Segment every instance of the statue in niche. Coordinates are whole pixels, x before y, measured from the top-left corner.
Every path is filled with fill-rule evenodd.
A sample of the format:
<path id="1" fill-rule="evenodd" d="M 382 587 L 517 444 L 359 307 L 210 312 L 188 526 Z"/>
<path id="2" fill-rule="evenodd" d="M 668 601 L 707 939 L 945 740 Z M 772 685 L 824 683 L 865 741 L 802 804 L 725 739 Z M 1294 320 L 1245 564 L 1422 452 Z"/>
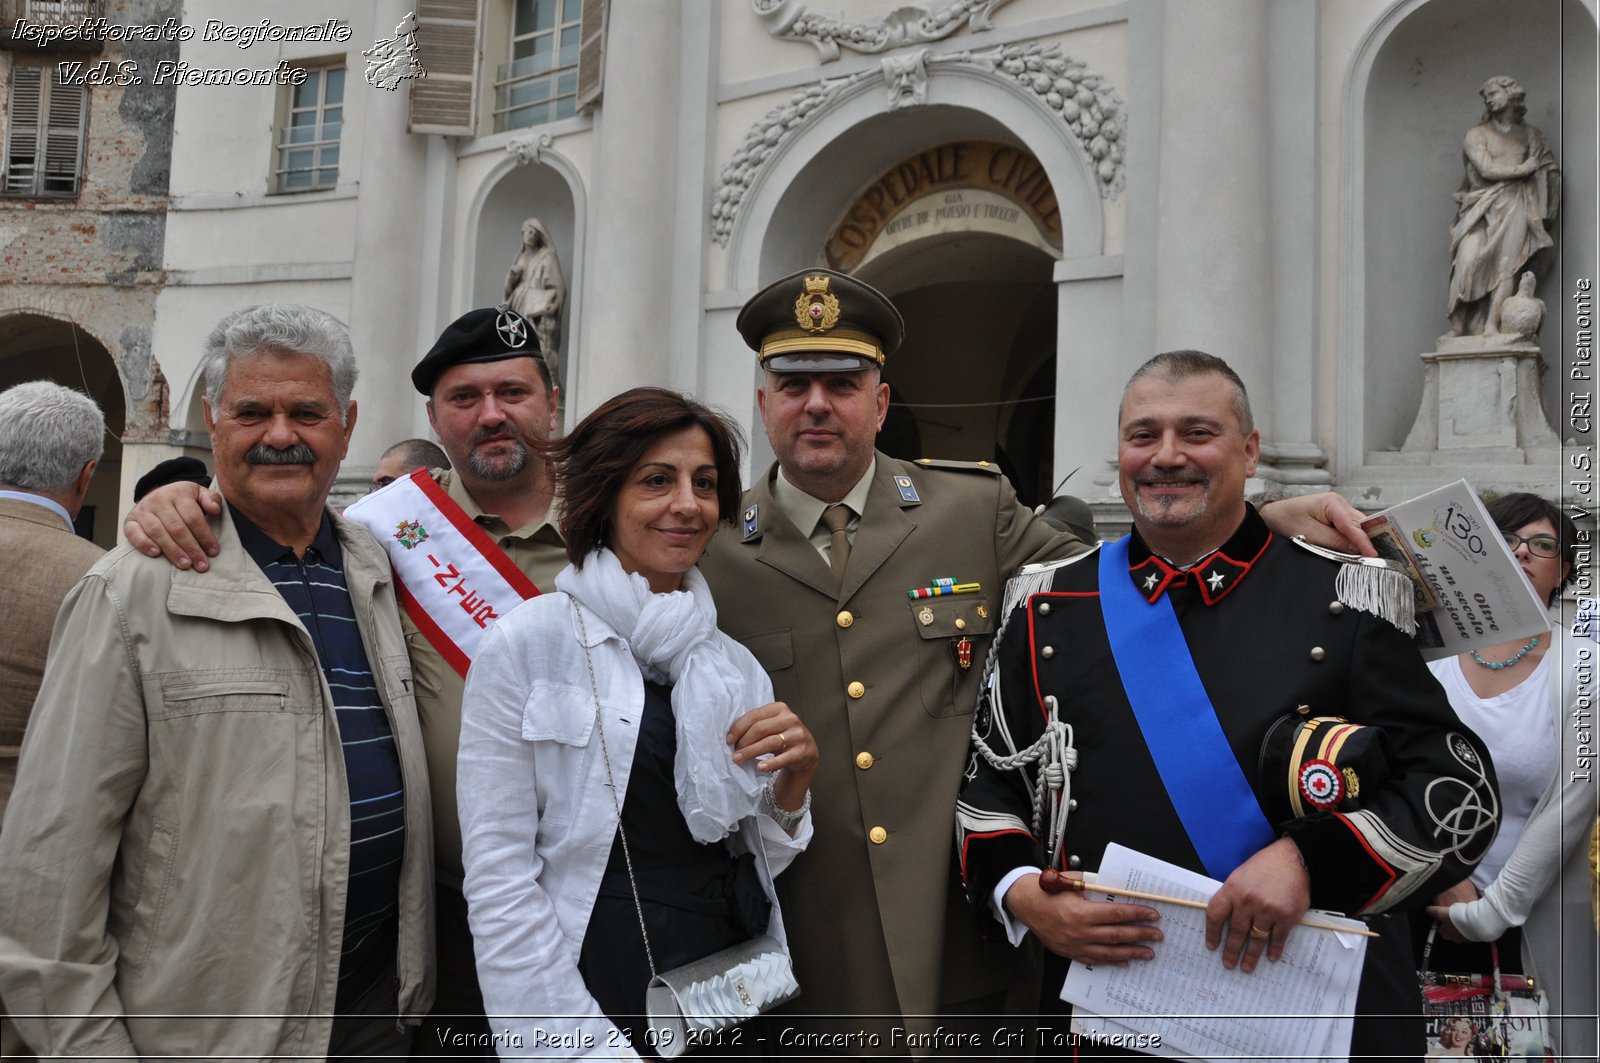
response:
<path id="1" fill-rule="evenodd" d="M 1519 272 L 1536 253 L 1555 244 L 1545 225 L 1556 217 L 1561 199 L 1561 173 L 1540 129 L 1525 123 L 1525 90 L 1511 77 L 1499 76 L 1488 79 L 1479 91 L 1486 108 L 1480 123 L 1468 131 L 1463 141 L 1464 177 L 1454 197 L 1459 206 L 1451 232 L 1452 263 L 1449 290 L 1450 336 L 1494 336 L 1502 334 L 1502 307 L 1513 292 Z"/>
<path id="2" fill-rule="evenodd" d="M 556 251 L 547 228 L 539 218 L 528 218 L 522 225 L 523 246 L 517 254 L 507 275 L 505 286 L 505 298 L 511 307 L 530 322 L 552 376 L 559 382 L 558 328 L 560 314 L 565 302 L 566 287 Z"/>

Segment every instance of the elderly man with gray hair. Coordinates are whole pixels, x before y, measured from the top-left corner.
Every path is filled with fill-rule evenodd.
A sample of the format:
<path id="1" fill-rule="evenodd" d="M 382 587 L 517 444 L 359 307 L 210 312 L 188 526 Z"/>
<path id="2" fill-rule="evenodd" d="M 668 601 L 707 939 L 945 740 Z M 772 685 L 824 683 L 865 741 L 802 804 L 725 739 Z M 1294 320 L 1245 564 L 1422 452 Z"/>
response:
<path id="1" fill-rule="evenodd" d="M 0 817 L 4 812 L 14 782 L 20 745 L 45 664 L 50 629 L 64 595 L 104 551 L 74 533 L 74 524 L 104 446 L 105 422 L 100 408 L 84 394 L 42 379 L 0 391 L 0 551 L 14 562 L 0 570 L 0 600 L 5 601 L 10 625 L 8 637 L 0 642 Z M 0 1008 L 0 1058 L 20 1058 L 24 1050 Z"/>
<path id="2" fill-rule="evenodd" d="M 339 518 L 325 503 L 356 422 L 355 363 L 345 327 L 310 307 L 271 303 L 227 315 L 207 339 L 205 409 L 224 506 L 213 529 L 226 548 L 203 578 L 120 546 L 95 565 L 65 599 L 53 636 L 56 646 L 97 647 L 94 653 L 56 655 L 46 666 L 0 848 L 0 987 L 26 1038 L 42 1055 L 348 1057 L 406 1052 L 409 1038 L 394 1016 L 425 1013 L 431 1000 L 431 840 L 427 780 L 393 582 L 385 555 L 366 531 Z"/>

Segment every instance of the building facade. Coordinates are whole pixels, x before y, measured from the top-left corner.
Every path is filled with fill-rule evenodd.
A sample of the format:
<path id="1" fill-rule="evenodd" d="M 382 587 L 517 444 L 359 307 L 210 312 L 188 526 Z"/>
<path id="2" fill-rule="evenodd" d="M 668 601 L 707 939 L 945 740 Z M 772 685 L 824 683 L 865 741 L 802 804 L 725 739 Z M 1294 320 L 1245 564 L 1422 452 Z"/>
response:
<path id="1" fill-rule="evenodd" d="M 192 36 L 176 42 L 170 156 L 159 269 L 150 271 L 147 358 L 104 338 L 130 409 L 160 399 L 125 435 L 122 486 L 176 447 L 200 441 L 198 354 L 206 329 L 227 310 L 271 298 L 315 303 L 349 323 L 362 361 L 361 418 L 340 490 L 354 493 L 386 444 L 428 430 L 406 370 L 463 309 L 500 302 L 525 218 L 540 218 L 556 247 L 568 288 L 558 334 L 566 419 L 641 381 L 682 388 L 729 409 L 752 431 L 752 469 L 770 458 L 755 409 L 756 363 L 732 326 L 742 301 L 774 277 L 816 263 L 851 271 L 890 294 L 908 316 L 908 340 L 885 371 L 895 401 L 881 442 L 892 454 L 1000 460 L 1028 501 L 1044 501 L 1063 478 L 1114 529 L 1121 515 L 1113 467 L 1116 397 L 1129 372 L 1155 351 L 1195 346 L 1228 358 L 1251 388 L 1263 437 L 1262 489 L 1337 489 L 1370 510 L 1463 475 L 1485 490 L 1530 489 L 1593 507 L 1566 471 L 1594 441 L 1573 370 L 1592 340 L 1582 284 L 1595 281 L 1595 3 L 1586 0 L 978 0 L 618 0 L 282 0 L 271 7 L 217 0 L 176 12 Z M 1565 175 L 1555 246 L 1537 261 L 1537 291 L 1549 308 L 1536 349 L 1430 385 L 1424 355 L 1441 346 L 1463 135 L 1481 116 L 1480 84 L 1497 73 L 1515 76 Z M 421 77 L 380 65 L 414 40 Z M 221 83 L 221 70 L 274 71 L 283 83 Z M 89 107 L 137 111 L 96 85 Z M 1533 402 L 1546 430 L 1506 427 Z M 155 20 L 164 7 L 131 3 L 128 17 Z M 61 312 L 87 329 L 90 308 Z M 85 159 L 86 190 L 102 167 Z"/>

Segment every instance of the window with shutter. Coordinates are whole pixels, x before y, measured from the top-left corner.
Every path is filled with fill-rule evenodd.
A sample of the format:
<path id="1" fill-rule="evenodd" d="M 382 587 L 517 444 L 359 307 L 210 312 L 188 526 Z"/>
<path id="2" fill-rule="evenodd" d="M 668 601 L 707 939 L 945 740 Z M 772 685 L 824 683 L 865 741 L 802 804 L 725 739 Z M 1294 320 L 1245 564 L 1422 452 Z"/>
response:
<path id="1" fill-rule="evenodd" d="M 17 65 L 12 70 L 5 142 L 4 174 L 0 189 L 4 195 L 70 197 L 78 195 L 81 182 L 87 99 L 83 86 L 62 84 L 55 68 Z"/>
<path id="2" fill-rule="evenodd" d="M 476 133 L 480 46 L 478 0 L 416 0 L 417 58 L 426 75 L 410 81 L 408 132 L 470 136 Z"/>
<path id="3" fill-rule="evenodd" d="M 584 41 L 592 0 L 514 0 L 509 62 L 498 67 L 495 85 L 494 132 L 543 124 L 576 114 L 579 102 L 580 51 Z"/>
<path id="4" fill-rule="evenodd" d="M 578 63 L 577 104 L 579 110 L 587 111 L 598 103 L 602 94 L 604 65 L 604 43 L 609 10 L 609 0 L 583 0 L 581 42 Z"/>

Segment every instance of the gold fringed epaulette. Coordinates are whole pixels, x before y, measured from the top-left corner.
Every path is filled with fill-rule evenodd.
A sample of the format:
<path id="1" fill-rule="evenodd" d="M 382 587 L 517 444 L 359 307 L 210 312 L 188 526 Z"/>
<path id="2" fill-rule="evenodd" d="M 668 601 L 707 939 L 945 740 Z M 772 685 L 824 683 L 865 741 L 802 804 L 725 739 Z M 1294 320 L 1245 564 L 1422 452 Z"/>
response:
<path id="1" fill-rule="evenodd" d="M 1298 536 L 1291 541 L 1305 550 L 1341 564 L 1335 583 L 1336 598 L 1344 605 L 1384 619 L 1409 636 L 1415 637 L 1415 588 L 1410 578 L 1398 564 L 1382 559 L 1341 552 L 1314 545 Z"/>
<path id="2" fill-rule="evenodd" d="M 1026 565 L 1007 582 L 1003 606 L 1003 616 L 1009 616 L 1012 610 L 1023 603 L 1032 595 L 1046 591 L 1050 588 L 1057 570 L 1095 555 L 1099 548 L 1098 543 L 1081 553 L 1062 559 Z"/>

